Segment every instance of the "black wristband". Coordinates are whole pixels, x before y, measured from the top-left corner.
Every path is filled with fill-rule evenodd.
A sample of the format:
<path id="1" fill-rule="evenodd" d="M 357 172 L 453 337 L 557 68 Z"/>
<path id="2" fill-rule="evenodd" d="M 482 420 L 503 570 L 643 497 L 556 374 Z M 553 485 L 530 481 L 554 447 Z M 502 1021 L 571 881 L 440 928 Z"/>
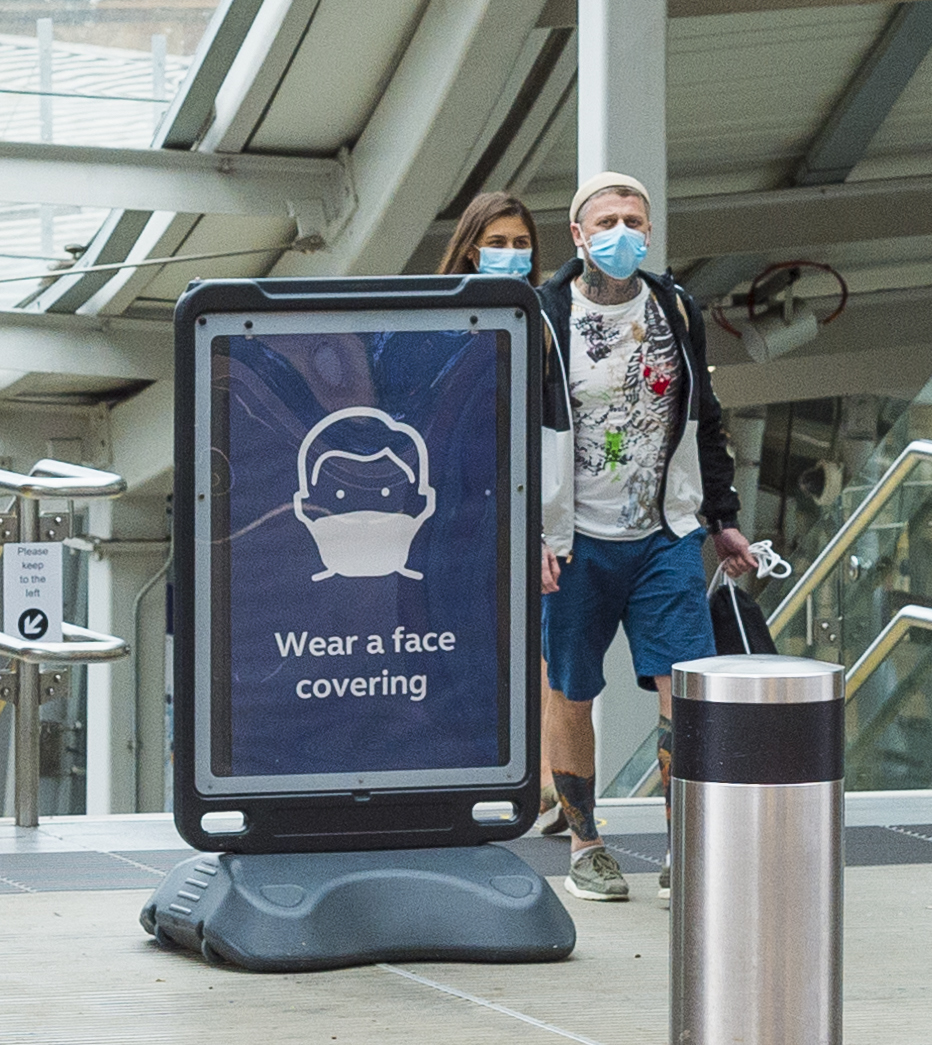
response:
<path id="1" fill-rule="evenodd" d="M 738 528 L 736 522 L 729 520 L 715 519 L 706 521 L 706 531 L 713 536 L 722 533 L 725 529 Z"/>

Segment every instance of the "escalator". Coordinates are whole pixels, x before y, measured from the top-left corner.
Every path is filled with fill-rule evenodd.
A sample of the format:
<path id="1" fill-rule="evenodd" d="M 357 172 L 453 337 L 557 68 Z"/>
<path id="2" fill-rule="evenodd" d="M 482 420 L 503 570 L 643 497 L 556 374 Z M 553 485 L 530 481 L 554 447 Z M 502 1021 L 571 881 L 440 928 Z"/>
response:
<path id="1" fill-rule="evenodd" d="M 845 664 L 847 670 L 846 735 L 846 789 L 851 790 L 906 790 L 932 788 L 932 437 L 932 381 L 872 452 L 853 483 L 827 508 L 790 556 L 794 569 L 792 582 L 771 581 L 758 596 L 780 653 Z M 656 738 L 653 730 L 602 793 L 605 798 L 640 797 L 661 794 L 656 762 Z"/>
<path id="2" fill-rule="evenodd" d="M 846 742 L 847 790 L 900 790 L 932 787 L 932 634 L 932 441 L 916 439 L 903 443 L 910 430 L 908 414 L 900 431 L 896 427 L 872 457 L 856 488 L 867 493 L 833 533 L 830 519 L 824 519 L 806 536 L 796 558 L 797 578 L 790 592 L 766 589 L 759 599 L 780 652 L 844 664 L 847 670 Z"/>

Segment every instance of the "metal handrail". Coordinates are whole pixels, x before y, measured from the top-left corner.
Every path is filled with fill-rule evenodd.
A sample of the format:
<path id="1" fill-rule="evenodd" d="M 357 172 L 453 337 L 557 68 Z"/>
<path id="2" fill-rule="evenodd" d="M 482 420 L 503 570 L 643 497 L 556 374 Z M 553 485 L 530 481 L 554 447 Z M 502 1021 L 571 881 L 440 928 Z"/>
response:
<path id="1" fill-rule="evenodd" d="M 932 459 L 932 440 L 915 440 L 910 442 L 888 469 L 869 494 L 824 548 L 767 620 L 771 634 L 775 639 L 803 606 L 810 595 L 835 567 L 848 549 L 867 528 L 918 461 L 922 459 Z"/>
<path id="2" fill-rule="evenodd" d="M 846 674 L 846 702 L 850 701 L 857 690 L 885 659 L 890 652 L 912 627 L 916 626 L 932 631 L 932 608 L 915 605 L 907 605 L 899 610 L 862 655 Z"/>
<path id="3" fill-rule="evenodd" d="M 34 642 L 25 640 L 0 632 L 0 654 L 30 664 L 53 664 L 96 663 L 119 659 L 128 655 L 130 651 L 129 645 L 122 639 L 92 631 L 63 621 L 61 630 L 67 641 L 61 642 Z"/>
<path id="4" fill-rule="evenodd" d="M 126 491 L 126 481 L 114 473 L 44 458 L 34 466 L 28 476 L 0 469 L 0 491 L 31 499 L 50 498 L 75 499 L 100 497 L 107 498 L 116 497 Z"/>
<path id="5" fill-rule="evenodd" d="M 0 653 L 13 659 L 16 678 L 15 758 L 15 809 L 17 826 L 35 828 L 38 824 L 38 803 L 40 776 L 40 663 L 63 664 L 114 660 L 129 654 L 129 646 L 122 640 L 67 623 L 62 623 L 63 642 L 35 642 L 0 633 Z M 21 543 L 31 543 L 40 540 L 40 499 L 45 498 L 72 500 L 116 497 L 126 491 L 126 481 L 118 474 L 44 458 L 36 463 L 28 476 L 0 468 L 0 492 L 14 495 L 16 524 L 4 535 L 11 540 L 17 530 Z"/>

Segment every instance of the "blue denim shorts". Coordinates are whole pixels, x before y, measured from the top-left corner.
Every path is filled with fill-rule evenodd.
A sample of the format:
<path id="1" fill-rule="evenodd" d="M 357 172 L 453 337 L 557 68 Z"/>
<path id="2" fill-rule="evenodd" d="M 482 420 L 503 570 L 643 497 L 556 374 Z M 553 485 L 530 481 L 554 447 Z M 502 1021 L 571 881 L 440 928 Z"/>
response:
<path id="1" fill-rule="evenodd" d="M 626 633 L 639 686 L 655 691 L 654 676 L 670 675 L 673 663 L 716 654 L 706 592 L 706 577 L 700 550 L 707 532 L 700 528 L 675 541 L 660 531 L 635 541 L 607 541 L 576 534 L 571 561 L 560 559 L 559 591 L 543 596 L 542 638 L 550 685 L 571 700 L 590 701 L 605 688 L 603 660 L 621 622 Z"/>

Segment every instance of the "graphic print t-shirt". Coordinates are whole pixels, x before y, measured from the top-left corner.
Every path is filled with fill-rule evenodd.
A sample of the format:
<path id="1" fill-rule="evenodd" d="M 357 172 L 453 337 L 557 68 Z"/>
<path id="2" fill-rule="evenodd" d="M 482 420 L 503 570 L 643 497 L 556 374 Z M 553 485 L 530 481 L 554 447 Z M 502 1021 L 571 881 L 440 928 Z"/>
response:
<path id="1" fill-rule="evenodd" d="M 588 536 L 611 540 L 638 539 L 660 528 L 659 487 L 676 417 L 681 368 L 674 338 L 662 311 L 644 282 L 637 296 L 625 304 L 608 306 L 591 303 L 573 284 L 570 351 L 570 393 L 575 431 L 575 498 L 576 530 Z"/>

